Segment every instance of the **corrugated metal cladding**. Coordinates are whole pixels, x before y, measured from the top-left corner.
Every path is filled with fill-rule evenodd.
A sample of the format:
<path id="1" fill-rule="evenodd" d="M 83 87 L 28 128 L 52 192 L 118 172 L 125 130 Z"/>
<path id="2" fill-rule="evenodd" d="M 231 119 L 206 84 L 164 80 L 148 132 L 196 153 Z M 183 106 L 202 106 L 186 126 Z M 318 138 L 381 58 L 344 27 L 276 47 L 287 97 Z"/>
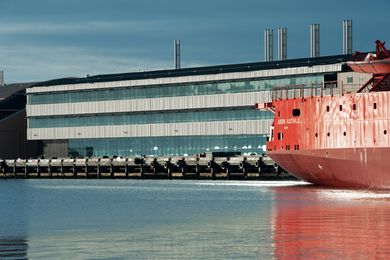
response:
<path id="1" fill-rule="evenodd" d="M 255 103 L 270 101 L 270 91 L 264 91 L 260 92 L 255 92 L 226 94 L 204 95 L 197 96 L 171 97 L 154 98 L 106 101 L 67 103 L 53 104 L 31 105 L 27 106 L 27 117 L 38 116 L 52 116 L 63 115 L 86 114 L 111 113 L 126 112 L 155 111 L 173 110 L 194 109 L 214 108 L 235 107 L 241 107 L 246 106 L 253 107 Z"/>
<path id="2" fill-rule="evenodd" d="M 255 135 L 268 134 L 272 120 L 241 120 L 237 121 L 198 122 L 184 123 L 160 124 L 128 125 L 100 126 L 76 127 L 50 128 L 29 128 L 27 134 L 29 140 L 50 140 L 59 139 L 63 140 L 70 139 L 99 138 L 111 138 L 120 137 L 124 138 L 129 137 L 149 137 L 166 136 L 192 136 L 215 135 L 239 135 L 243 134 L 250 135 L 257 134 Z"/>
<path id="3" fill-rule="evenodd" d="M 87 83 L 79 84 L 59 85 L 35 87 L 26 90 L 27 93 L 42 93 L 46 92 L 69 91 L 93 89 L 140 86 L 147 86 L 171 84 L 184 83 L 190 83 L 214 81 L 246 79 L 283 76 L 294 75 L 300 75 L 318 73 L 336 72 L 341 71 L 343 65 L 339 62 L 334 64 L 310 66 L 310 62 L 307 62 L 308 66 L 277 69 L 272 69 L 244 72 L 223 73 L 207 75 L 188 76 L 159 78 L 136 80 L 129 80 L 106 82 Z"/>

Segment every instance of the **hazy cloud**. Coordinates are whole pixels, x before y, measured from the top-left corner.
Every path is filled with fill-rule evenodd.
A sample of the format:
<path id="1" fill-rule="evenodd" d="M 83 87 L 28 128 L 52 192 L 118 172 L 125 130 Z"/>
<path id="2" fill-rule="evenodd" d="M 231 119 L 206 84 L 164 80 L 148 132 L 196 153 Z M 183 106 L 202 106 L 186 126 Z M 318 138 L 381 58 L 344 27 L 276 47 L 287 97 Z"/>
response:
<path id="1" fill-rule="evenodd" d="M 339 1 L 333 0 L 323 1 L 301 0 L 292 1 L 282 0 L 267 1 L 249 0 L 242 1 L 232 0 L 203 0 L 193 1 L 171 0 L 158 1 L 152 0 L 97 0 L 91 1 L 70 0 L 64 1 L 42 0 L 0 0 L 0 69 L 4 69 L 7 82 L 42 80 L 60 77 L 135 71 L 151 69 L 163 69 L 172 67 L 172 48 L 174 39 L 180 39 L 182 43 L 182 66 L 205 65 L 263 61 L 263 30 L 269 28 L 288 27 L 288 58 L 308 57 L 309 51 L 309 23 L 321 23 L 321 55 L 341 54 L 342 44 L 342 19 L 353 19 L 354 27 L 354 49 L 365 51 L 373 49 L 373 42 L 377 39 L 390 41 L 390 33 L 385 27 L 390 21 L 387 11 L 390 6 L 390 0 L 377 0 L 376 5 L 381 7 L 373 12 L 371 1 Z"/>

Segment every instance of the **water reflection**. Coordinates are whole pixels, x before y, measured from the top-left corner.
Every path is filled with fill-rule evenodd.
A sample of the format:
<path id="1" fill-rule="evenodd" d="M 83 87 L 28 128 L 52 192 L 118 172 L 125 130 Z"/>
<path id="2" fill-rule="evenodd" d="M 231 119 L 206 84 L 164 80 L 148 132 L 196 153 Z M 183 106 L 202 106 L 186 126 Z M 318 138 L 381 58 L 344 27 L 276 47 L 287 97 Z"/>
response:
<path id="1" fill-rule="evenodd" d="M 319 189 L 310 185 L 296 186 L 298 182 L 218 182 L 109 180 L 30 180 L 26 182 L 10 181 L 0 183 L 2 194 L 0 198 L 0 258 L 17 259 L 29 258 L 36 259 L 105 259 L 109 258 L 124 259 L 309 259 L 364 259 L 386 258 L 390 253 L 390 193 Z"/>
<path id="2" fill-rule="evenodd" d="M 390 194 L 378 192 L 331 190 L 307 187 L 275 187 L 274 207 L 272 217 L 273 236 L 275 243 L 274 256 L 279 259 L 359 259 L 384 258 L 390 254 Z"/>
<path id="3" fill-rule="evenodd" d="M 28 242 L 25 238 L 21 237 L 15 237 L 13 238 L 0 238 L 0 259 L 28 259 L 27 255 L 28 243 Z"/>
<path id="4" fill-rule="evenodd" d="M 27 239 L 28 235 L 28 205 L 25 201 L 28 199 L 26 183 L 25 181 L 11 180 L 3 181 L 0 186 L 0 241 L 0 259 L 28 259 L 28 243 Z"/>

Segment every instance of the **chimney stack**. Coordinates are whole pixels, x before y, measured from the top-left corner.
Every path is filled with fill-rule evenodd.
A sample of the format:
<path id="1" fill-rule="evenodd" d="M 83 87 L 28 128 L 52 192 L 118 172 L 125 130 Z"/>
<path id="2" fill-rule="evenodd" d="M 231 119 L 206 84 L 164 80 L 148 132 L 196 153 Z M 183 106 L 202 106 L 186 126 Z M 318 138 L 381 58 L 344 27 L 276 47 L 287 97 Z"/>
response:
<path id="1" fill-rule="evenodd" d="M 278 28 L 278 60 L 286 60 L 287 58 L 287 28 Z"/>
<path id="2" fill-rule="evenodd" d="M 174 65 L 175 69 L 180 69 L 180 40 L 174 40 Z"/>
<path id="3" fill-rule="evenodd" d="M 2 70 L 0 70 L 0 87 L 4 86 L 5 85 L 4 82 L 4 74 Z"/>
<path id="4" fill-rule="evenodd" d="M 273 61 L 273 29 L 266 29 L 264 32 L 264 61 Z"/>
<path id="5" fill-rule="evenodd" d="M 343 54 L 352 54 L 352 20 L 344 20 L 343 23 Z"/>
<path id="6" fill-rule="evenodd" d="M 319 57 L 320 55 L 320 25 L 318 24 L 311 24 L 310 27 L 310 57 Z"/>

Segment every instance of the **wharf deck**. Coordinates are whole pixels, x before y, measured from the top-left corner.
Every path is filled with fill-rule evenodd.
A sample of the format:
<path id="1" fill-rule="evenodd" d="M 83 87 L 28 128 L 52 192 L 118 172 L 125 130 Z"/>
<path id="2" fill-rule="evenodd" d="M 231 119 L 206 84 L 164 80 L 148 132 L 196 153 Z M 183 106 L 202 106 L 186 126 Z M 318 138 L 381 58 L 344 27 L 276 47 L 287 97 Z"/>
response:
<path id="1" fill-rule="evenodd" d="M 84 158 L 21 159 L 4 160 L 0 160 L 0 178 L 133 178 L 156 179 L 290 179 L 294 177 L 282 171 L 266 156 L 246 156 L 224 157 L 198 156 L 191 156 L 189 157 L 142 157 Z"/>

